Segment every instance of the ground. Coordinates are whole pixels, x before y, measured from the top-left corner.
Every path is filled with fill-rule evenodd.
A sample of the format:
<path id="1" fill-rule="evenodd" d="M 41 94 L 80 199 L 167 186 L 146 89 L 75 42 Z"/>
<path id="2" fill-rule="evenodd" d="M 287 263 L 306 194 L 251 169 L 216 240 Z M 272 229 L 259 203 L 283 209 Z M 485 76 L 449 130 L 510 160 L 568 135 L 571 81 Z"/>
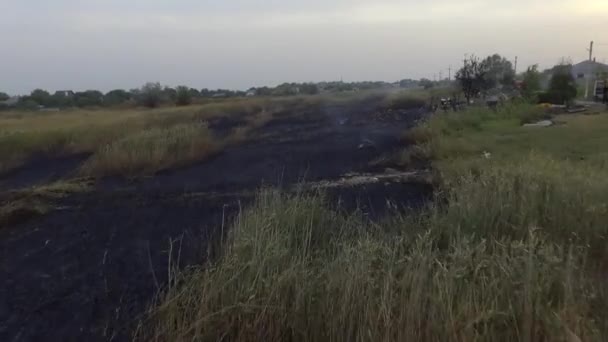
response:
<path id="1" fill-rule="evenodd" d="M 233 215 L 249 204 L 258 188 L 265 186 L 279 187 L 289 191 L 305 184 L 323 184 L 309 188 L 324 188 L 336 206 L 349 211 L 359 209 L 372 219 L 383 215 L 392 199 L 396 207 L 419 206 L 431 196 L 431 186 L 406 175 L 387 175 L 379 181 L 376 175 L 385 173 L 385 167 L 372 166 L 371 162 L 379 156 L 404 147 L 398 137 L 424 115 L 423 107 L 378 114 L 379 103 L 377 99 L 366 102 L 308 105 L 276 113 L 273 118 L 253 127 L 250 135 L 255 138 L 243 143 L 226 144 L 224 149 L 203 161 L 168 168 L 136 178 L 116 176 L 84 179 L 79 169 L 95 151 L 78 151 L 56 155 L 34 155 L 0 178 L 3 203 L 20 203 L 29 210 L 34 202 L 46 205 L 40 212 L 26 211 L 0 229 L 0 280 L 0 341 L 56 340 L 119 341 L 128 340 L 157 292 L 169 278 L 168 269 L 175 264 L 181 267 L 199 263 L 214 255 L 214 241 L 229 224 Z M 218 136 L 226 138 L 242 120 L 222 117 L 209 120 L 209 128 Z M 69 182 L 81 183 L 85 179 L 88 189 L 64 189 Z"/>

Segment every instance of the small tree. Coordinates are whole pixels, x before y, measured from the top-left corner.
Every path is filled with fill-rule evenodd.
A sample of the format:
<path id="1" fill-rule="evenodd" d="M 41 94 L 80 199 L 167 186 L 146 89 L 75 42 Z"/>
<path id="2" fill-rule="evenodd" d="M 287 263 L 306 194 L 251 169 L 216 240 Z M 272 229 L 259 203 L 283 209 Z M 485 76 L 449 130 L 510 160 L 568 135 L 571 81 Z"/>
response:
<path id="1" fill-rule="evenodd" d="M 0 93 L 0 101 L 5 101 L 9 99 L 10 99 L 10 97 L 7 93 L 1 92 Z"/>
<path id="2" fill-rule="evenodd" d="M 132 94 L 127 91 L 120 89 L 114 89 L 116 90 L 109 91 L 104 97 L 104 104 L 108 106 L 118 105 L 126 102 L 130 100 L 131 99 L 131 95 Z"/>
<path id="3" fill-rule="evenodd" d="M 184 86 L 178 86 L 176 89 L 176 98 L 175 103 L 179 106 L 183 106 L 190 105 L 192 102 L 192 93 L 190 89 L 188 87 Z"/>
<path id="4" fill-rule="evenodd" d="M 155 108 L 159 106 L 162 102 L 163 90 L 159 82 L 155 83 L 150 82 L 143 85 L 139 93 L 139 99 L 141 104 L 149 108 Z"/>
<path id="5" fill-rule="evenodd" d="M 538 69 L 538 65 L 535 65 L 528 67 L 526 71 L 523 75 L 522 90 L 522 95 L 527 99 L 533 101 L 537 95 L 540 90 L 541 86 L 541 75 Z"/>
<path id="6" fill-rule="evenodd" d="M 487 89 L 485 77 L 487 73 L 487 64 L 481 63 L 477 57 L 472 56 L 467 60 L 465 61 L 465 65 L 457 72 L 455 77 L 458 81 L 466 99 L 469 104 L 470 100 L 479 96 L 481 92 Z"/>
<path id="7" fill-rule="evenodd" d="M 511 62 L 498 54 L 493 54 L 495 55 L 489 56 L 482 61 L 483 67 L 486 70 L 485 81 L 486 90 L 492 89 L 500 85 L 507 87 L 513 86 L 515 79 L 515 72 Z"/>
<path id="8" fill-rule="evenodd" d="M 425 89 L 430 89 L 434 87 L 434 82 L 428 79 L 424 78 L 422 78 L 419 82 L 419 86 L 421 86 Z"/>
<path id="9" fill-rule="evenodd" d="M 38 105 L 47 106 L 49 105 L 51 99 L 51 95 L 47 91 L 40 89 L 36 89 L 30 94 L 29 99 L 37 103 Z"/>
<path id="10" fill-rule="evenodd" d="M 553 68 L 553 72 L 548 91 L 540 96 L 539 100 L 542 102 L 547 102 L 557 104 L 568 104 L 577 96 L 577 91 L 576 82 L 572 74 L 572 65 L 560 65 Z"/>
<path id="11" fill-rule="evenodd" d="M 74 96 L 74 101 L 78 107 L 100 106 L 103 104 L 104 96 L 100 91 L 94 90 L 89 90 L 82 92 L 77 92 Z"/>

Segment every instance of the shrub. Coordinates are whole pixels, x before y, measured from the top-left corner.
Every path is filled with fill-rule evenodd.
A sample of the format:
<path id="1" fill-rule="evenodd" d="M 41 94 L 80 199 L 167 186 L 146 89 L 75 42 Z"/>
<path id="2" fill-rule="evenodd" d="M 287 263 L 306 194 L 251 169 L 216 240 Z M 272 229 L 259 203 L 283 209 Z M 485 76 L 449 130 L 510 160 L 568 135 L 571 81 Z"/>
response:
<path id="1" fill-rule="evenodd" d="M 139 100 L 142 105 L 151 108 L 157 107 L 161 104 L 163 95 L 163 90 L 160 83 L 148 83 L 141 87 L 139 94 Z"/>
<path id="2" fill-rule="evenodd" d="M 185 86 L 178 86 L 176 89 L 176 104 L 179 106 L 183 106 L 190 105 L 192 102 L 192 94 L 189 88 Z"/>

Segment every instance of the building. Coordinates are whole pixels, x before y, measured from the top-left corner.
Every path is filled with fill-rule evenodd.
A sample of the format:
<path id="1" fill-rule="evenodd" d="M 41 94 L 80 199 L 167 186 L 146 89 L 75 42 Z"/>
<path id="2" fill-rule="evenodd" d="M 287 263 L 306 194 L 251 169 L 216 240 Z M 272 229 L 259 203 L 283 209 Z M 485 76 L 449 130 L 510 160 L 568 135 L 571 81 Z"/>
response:
<path id="1" fill-rule="evenodd" d="M 608 79 L 608 65 L 603 63 L 596 62 L 595 59 L 592 61 L 584 61 L 572 66 L 572 74 L 580 88 L 585 88 L 587 99 L 600 100 L 603 96 L 603 83 L 597 81 Z M 598 90 L 598 84 L 601 83 L 602 89 Z M 600 93 L 602 96 L 598 96 Z"/>
<path id="2" fill-rule="evenodd" d="M 608 73 L 608 65 L 601 63 L 594 61 L 596 60 L 590 61 L 587 60 L 579 63 L 572 66 L 572 73 L 575 79 L 589 79 L 594 80 L 600 77 L 604 73 Z"/>

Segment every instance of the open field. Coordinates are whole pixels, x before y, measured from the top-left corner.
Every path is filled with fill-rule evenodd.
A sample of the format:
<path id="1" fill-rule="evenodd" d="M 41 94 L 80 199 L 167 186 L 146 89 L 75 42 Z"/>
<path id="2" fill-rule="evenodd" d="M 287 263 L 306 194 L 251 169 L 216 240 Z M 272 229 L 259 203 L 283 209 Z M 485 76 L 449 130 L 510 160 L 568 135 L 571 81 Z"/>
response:
<path id="1" fill-rule="evenodd" d="M 127 341 L 238 340 L 426 340 L 520 340 L 603 341 L 608 334 L 608 293 L 603 285 L 608 264 L 607 234 L 608 212 L 605 135 L 608 114 L 556 116 L 552 128 L 520 127 L 547 114 L 532 105 L 510 105 L 495 112 L 482 109 L 435 115 L 429 119 L 423 102 L 430 96 L 371 94 L 362 96 L 294 98 L 271 101 L 264 99 L 181 108 L 125 112 L 128 124 L 116 113 L 79 124 L 76 113 L 59 113 L 66 123 L 50 130 L 64 132 L 96 122 L 125 127 L 121 134 L 100 130 L 104 142 L 70 150 L 65 146 L 83 146 L 80 139 L 39 156 L 41 144 L 22 149 L 25 163 L 1 178 L 5 225 L 0 231 L 0 340 L 29 340 L 39 338 Z M 26 129 L 26 124 L 5 119 L 12 132 Z"/>
<path id="2" fill-rule="evenodd" d="M 604 144 L 608 116 L 560 116 L 554 119 L 561 124 L 548 128 L 521 128 L 521 121 L 537 109 L 520 105 L 493 112 L 482 110 L 439 115 L 405 135 L 423 145 L 439 174 L 440 188 L 436 201 L 425 210 L 397 214 L 373 225 L 356 213 L 344 215 L 319 195 L 287 195 L 271 191 L 261 192 L 253 206 L 240 214 L 231 228 L 222 257 L 218 261 L 174 275 L 173 284 L 164 293 L 139 332 L 142 339 L 163 341 L 220 339 L 252 341 L 264 340 L 409 341 L 514 341 L 605 341 L 608 334 L 608 294 L 604 286 L 608 255 L 607 243 L 608 203 Z"/>
<path id="3" fill-rule="evenodd" d="M 259 187 L 276 187 L 288 192 L 324 190 L 329 201 L 349 213 L 357 208 L 366 219 L 379 219 L 387 211 L 403 206 L 419 207 L 431 197 L 432 189 L 429 184 L 411 181 L 408 173 L 371 166 L 369 162 L 381 154 L 401 149 L 400 133 L 426 114 L 424 103 L 415 98 L 408 107 L 401 100 L 399 109 L 390 107 L 396 95 L 376 94 L 352 94 L 334 98 L 247 99 L 231 103 L 151 110 L 105 111 L 44 113 L 3 113 L 4 131 L 23 161 L 17 168 L 0 176 L 1 202 L 6 218 L 0 232 L 0 340 L 65 339 L 128 341 L 158 290 L 168 283 L 168 266 L 185 267 L 199 264 L 221 252 L 218 241 L 238 213 L 252 203 Z M 85 121 L 79 115 L 90 116 Z M 54 144 L 55 149 L 43 149 Z"/>

